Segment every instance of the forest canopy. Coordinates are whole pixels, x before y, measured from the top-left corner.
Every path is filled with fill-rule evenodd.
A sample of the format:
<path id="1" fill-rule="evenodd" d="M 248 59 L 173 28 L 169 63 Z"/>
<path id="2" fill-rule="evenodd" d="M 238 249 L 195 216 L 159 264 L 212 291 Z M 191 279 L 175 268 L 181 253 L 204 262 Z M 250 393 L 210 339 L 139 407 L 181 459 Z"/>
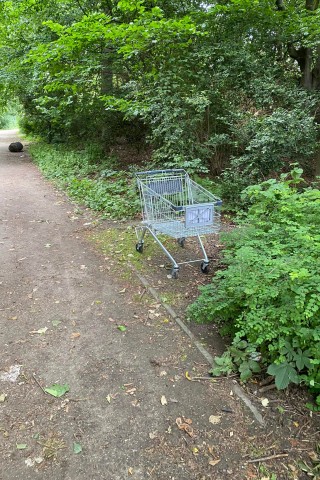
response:
<path id="1" fill-rule="evenodd" d="M 319 138 L 320 45 L 320 12 L 318 0 L 238 0 L 209 3 L 190 0 L 175 1 L 157 0 L 101 0 L 17 0 L 0 2 L 0 49 L 2 61 L 0 72 L 1 104 L 2 111 L 14 99 L 23 109 L 22 127 L 28 133 L 38 135 L 50 142 L 84 142 L 89 139 L 102 145 L 107 150 L 120 139 L 139 148 L 150 145 L 154 162 L 166 167 L 181 166 L 191 171 L 222 175 L 225 181 L 225 196 L 236 197 L 241 189 L 274 173 L 288 170 L 290 162 L 298 162 L 309 176 L 320 173 Z"/>

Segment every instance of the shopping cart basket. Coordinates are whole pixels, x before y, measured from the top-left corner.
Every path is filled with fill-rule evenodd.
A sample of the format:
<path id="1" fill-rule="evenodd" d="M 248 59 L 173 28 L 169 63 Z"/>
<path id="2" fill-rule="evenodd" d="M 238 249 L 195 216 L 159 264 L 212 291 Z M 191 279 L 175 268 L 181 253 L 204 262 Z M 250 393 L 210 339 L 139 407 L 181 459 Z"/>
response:
<path id="1" fill-rule="evenodd" d="M 220 199 L 202 187 L 191 179 L 184 169 L 173 169 L 171 170 L 159 170 L 140 172 L 136 173 L 137 183 L 139 187 L 143 218 L 142 225 L 136 228 L 137 239 L 136 250 L 141 253 L 143 252 L 144 238 L 147 231 L 149 232 L 169 259 L 172 265 L 171 276 L 177 278 L 180 265 L 186 263 L 201 262 L 201 270 L 204 274 L 208 272 L 209 261 L 204 246 L 200 237 L 202 235 L 218 232 L 220 227 L 220 218 L 219 207 L 222 203 Z M 177 263 L 158 237 L 158 234 L 164 234 L 176 239 L 182 248 L 187 237 L 197 237 L 203 254 L 203 258 Z"/>

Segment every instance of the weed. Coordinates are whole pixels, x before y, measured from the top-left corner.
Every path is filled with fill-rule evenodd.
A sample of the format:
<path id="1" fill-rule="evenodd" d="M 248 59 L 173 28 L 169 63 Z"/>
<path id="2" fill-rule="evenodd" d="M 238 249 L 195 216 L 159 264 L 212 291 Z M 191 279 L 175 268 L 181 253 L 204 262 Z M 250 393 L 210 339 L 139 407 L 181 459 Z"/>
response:
<path id="1" fill-rule="evenodd" d="M 42 441 L 38 441 L 38 443 L 42 446 L 43 450 L 43 457 L 46 459 L 52 459 L 54 460 L 57 456 L 60 450 L 61 450 L 67 447 L 66 446 L 63 440 L 54 434 L 50 434 L 47 440 Z"/>

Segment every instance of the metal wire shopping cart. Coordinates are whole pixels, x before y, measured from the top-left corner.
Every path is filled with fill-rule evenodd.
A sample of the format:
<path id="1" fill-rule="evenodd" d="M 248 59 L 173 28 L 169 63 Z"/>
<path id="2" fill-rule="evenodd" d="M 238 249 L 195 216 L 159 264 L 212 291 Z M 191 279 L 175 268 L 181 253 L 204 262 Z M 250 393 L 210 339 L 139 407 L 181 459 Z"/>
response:
<path id="1" fill-rule="evenodd" d="M 186 263 L 201 262 L 201 270 L 204 274 L 208 272 L 209 261 L 200 236 L 218 232 L 220 227 L 220 218 L 219 207 L 222 203 L 220 199 L 202 187 L 191 179 L 184 169 L 173 169 L 171 170 L 159 170 L 140 172 L 136 173 L 137 183 L 139 187 L 143 218 L 142 225 L 136 228 L 137 239 L 136 250 L 141 253 L 143 252 L 144 238 L 147 231 L 149 232 L 167 256 L 172 264 L 172 277 L 177 278 L 180 265 Z M 187 237 L 197 237 L 203 254 L 203 258 L 177 263 L 158 237 L 158 233 L 167 235 L 176 239 L 182 248 Z"/>

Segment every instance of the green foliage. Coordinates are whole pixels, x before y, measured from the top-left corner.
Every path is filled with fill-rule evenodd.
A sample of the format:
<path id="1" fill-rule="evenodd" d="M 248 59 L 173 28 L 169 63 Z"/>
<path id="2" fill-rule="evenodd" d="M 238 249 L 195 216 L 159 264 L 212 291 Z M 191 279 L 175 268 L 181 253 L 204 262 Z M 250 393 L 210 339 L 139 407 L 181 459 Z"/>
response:
<path id="1" fill-rule="evenodd" d="M 151 145 L 152 161 L 160 167 L 183 167 L 191 173 L 221 174 L 222 195 L 225 201 L 237 209 L 240 191 L 246 186 L 287 170 L 290 162 L 296 161 L 303 165 L 309 177 L 314 174 L 314 157 L 317 153 L 319 136 L 318 121 L 320 81 L 319 58 L 319 7 L 315 4 L 314 10 L 292 0 L 283 2 L 285 10 L 277 8 L 275 1 L 263 0 L 252 2 L 245 0 L 208 4 L 195 0 L 169 1 L 159 0 L 119 1 L 65 0 L 13 1 L 0 2 L 0 50 L 2 62 L 0 70 L 0 109 L 14 95 L 23 106 L 22 129 L 51 143 L 66 143 L 71 141 L 99 143 L 107 152 L 114 145 L 136 146 L 138 153 L 147 142 Z M 306 51 L 312 61 L 306 62 Z M 309 72 L 302 70 L 309 63 Z"/>
<path id="2" fill-rule="evenodd" d="M 119 219 L 133 217 L 140 209 L 140 205 L 132 175 L 117 169 L 117 164 L 114 158 L 101 159 L 102 152 L 98 145 L 89 145 L 84 151 L 75 151 L 62 146 L 51 146 L 43 144 L 36 144 L 30 148 L 31 155 L 47 177 L 57 182 L 59 186 L 65 189 L 71 197 L 84 204 L 94 210 L 100 211 L 106 217 Z"/>
<path id="3" fill-rule="evenodd" d="M 261 369 L 259 364 L 260 354 L 249 344 L 245 340 L 235 339 L 232 345 L 221 357 L 214 357 L 214 365 L 210 373 L 214 376 L 219 376 L 223 374 L 227 375 L 234 371 L 239 371 L 240 375 L 240 379 L 244 382 L 251 378 L 252 374 L 260 372 Z"/>
<path id="4" fill-rule="evenodd" d="M 250 205 L 247 215 L 235 231 L 225 235 L 226 250 L 223 257 L 227 268 L 218 272 L 210 285 L 203 287 L 200 297 L 190 308 L 190 313 L 196 321 L 214 321 L 220 323 L 234 338 L 233 347 L 241 340 L 245 340 L 251 350 L 259 352 L 262 364 L 268 366 L 269 373 L 275 376 L 277 388 L 284 388 L 291 382 L 304 382 L 315 392 L 320 391 L 320 274 L 320 237 L 319 233 L 320 221 L 320 191 L 316 189 L 297 187 L 302 184 L 301 169 L 295 168 L 290 176 L 284 174 L 279 182 L 273 179 L 250 187 L 242 194 Z M 233 365 L 239 368 L 242 363 L 237 363 L 233 358 Z"/>

